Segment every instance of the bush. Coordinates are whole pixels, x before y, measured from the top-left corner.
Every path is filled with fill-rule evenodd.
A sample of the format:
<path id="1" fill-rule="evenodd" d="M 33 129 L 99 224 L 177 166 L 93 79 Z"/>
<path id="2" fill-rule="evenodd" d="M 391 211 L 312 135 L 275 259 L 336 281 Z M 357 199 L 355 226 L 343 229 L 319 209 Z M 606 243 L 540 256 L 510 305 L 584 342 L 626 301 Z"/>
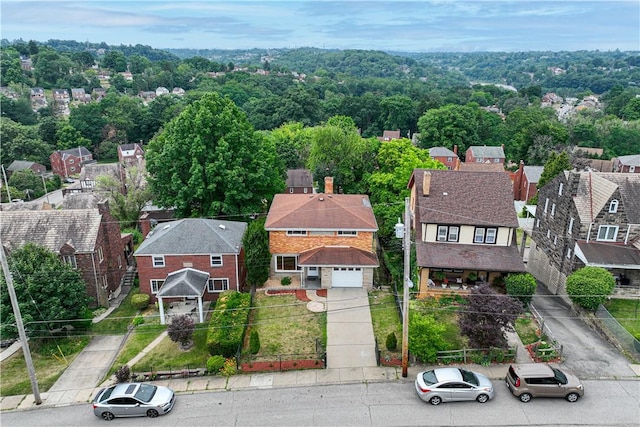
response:
<path id="1" fill-rule="evenodd" d="M 128 365 L 124 365 L 122 366 L 116 370 L 115 374 L 116 378 L 119 383 L 123 383 L 129 381 L 131 377 L 131 374 L 130 369 Z"/>
<path id="2" fill-rule="evenodd" d="M 287 276 L 288 277 L 283 277 L 281 280 L 281 285 L 284 286 L 289 286 L 292 282 L 292 281 L 291 277 Z"/>
<path id="3" fill-rule="evenodd" d="M 572 301 L 585 309 L 595 311 L 601 303 L 602 304 L 615 288 L 615 279 L 611 273 L 604 268 L 596 267 L 584 267 L 572 273 L 567 279 L 566 284 L 566 292 Z"/>
<path id="4" fill-rule="evenodd" d="M 137 326 L 143 324 L 144 322 L 144 317 L 141 315 L 136 315 L 132 320 L 132 322 L 133 326 Z"/>
<path id="5" fill-rule="evenodd" d="M 138 310 L 145 310 L 148 306 L 150 302 L 150 296 L 147 294 L 134 294 L 131 298 L 131 305 Z"/>
<path id="6" fill-rule="evenodd" d="M 167 328 L 167 332 L 170 339 L 174 342 L 179 342 L 184 346 L 188 344 L 191 340 L 195 329 L 195 322 L 190 316 L 186 315 L 180 315 L 172 318 L 171 322 Z"/>
<path id="7" fill-rule="evenodd" d="M 207 371 L 212 374 L 216 374 L 220 372 L 220 371 L 223 367 L 225 362 L 225 358 L 223 356 L 219 355 L 215 355 L 208 358 L 206 364 Z"/>
<path id="8" fill-rule="evenodd" d="M 210 319 L 207 340 L 207 349 L 211 355 L 222 355 L 226 357 L 233 357 L 241 346 L 250 310 L 251 300 L 251 295 L 234 291 L 226 291 L 220 295 Z"/>
<path id="9" fill-rule="evenodd" d="M 522 302 L 523 306 L 525 306 L 529 304 L 536 289 L 536 280 L 532 275 L 528 273 L 522 274 L 511 274 L 506 277 L 505 282 L 505 287 L 507 294 L 517 299 Z"/>
<path id="10" fill-rule="evenodd" d="M 428 363 L 432 363 L 437 361 L 437 351 L 448 350 L 448 345 L 444 337 L 446 326 L 436 321 L 433 316 L 410 312 L 409 331 L 410 329 L 412 339 L 409 340 L 409 351 L 423 362 Z"/>
<path id="11" fill-rule="evenodd" d="M 256 329 L 252 329 L 250 335 L 250 350 L 251 354 L 256 354 L 259 352 L 260 348 L 260 341 L 258 332 Z"/>
<path id="12" fill-rule="evenodd" d="M 387 350 L 392 351 L 396 350 L 397 346 L 397 340 L 396 336 L 394 332 L 392 332 L 387 336 L 386 341 L 386 346 Z"/>

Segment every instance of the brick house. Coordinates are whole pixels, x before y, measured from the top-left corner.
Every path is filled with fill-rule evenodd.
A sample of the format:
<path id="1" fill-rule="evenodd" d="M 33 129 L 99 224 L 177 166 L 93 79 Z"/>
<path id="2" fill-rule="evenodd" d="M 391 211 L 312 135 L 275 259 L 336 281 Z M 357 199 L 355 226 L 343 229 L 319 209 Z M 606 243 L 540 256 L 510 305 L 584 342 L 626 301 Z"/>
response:
<path id="1" fill-rule="evenodd" d="M 454 288 L 465 288 L 468 284 L 475 285 L 477 281 L 492 282 L 505 274 L 526 272 L 524 264 L 515 242 L 518 222 L 513 202 L 512 183 L 505 172 L 474 172 L 415 169 L 407 186 L 411 189 L 410 206 L 413 216 L 412 222 L 415 239 L 420 294 L 427 295 L 436 286 L 445 285 Z"/>
<path id="2" fill-rule="evenodd" d="M 312 175 L 310 170 L 304 169 L 291 169 L 287 171 L 287 177 L 285 186 L 286 188 L 284 192 L 294 194 L 310 194 L 314 192 L 313 185 L 313 180 Z"/>
<path id="3" fill-rule="evenodd" d="M 504 165 L 505 158 L 504 149 L 504 145 L 500 146 L 471 146 L 466 150 L 465 163 L 492 163 Z"/>
<path id="4" fill-rule="evenodd" d="M 583 266 L 598 266 L 608 269 L 618 280 L 617 293 L 624 293 L 630 288 L 636 292 L 640 286 L 640 175 L 634 174 L 564 171 L 539 190 L 535 221 L 528 261 L 528 270 L 556 295 L 565 295 L 566 277 Z"/>
<path id="5" fill-rule="evenodd" d="M 141 144 L 135 143 L 130 144 L 123 144 L 118 146 L 118 155 L 119 163 L 129 166 L 132 165 L 139 165 L 144 158 L 144 151 Z"/>
<path id="6" fill-rule="evenodd" d="M 43 175 L 46 171 L 46 167 L 43 165 L 35 162 L 22 160 L 15 160 L 7 167 L 6 171 L 9 178 L 12 173 L 19 171 L 31 170 L 37 175 Z"/>
<path id="7" fill-rule="evenodd" d="M 333 194 L 333 178 L 328 176 L 325 180 L 325 192 L 312 194 L 277 194 L 272 203 L 264 226 L 269 234 L 269 247 L 272 257 L 270 274 L 273 279 L 288 276 L 300 277 L 301 286 L 310 288 L 351 287 L 372 287 L 374 269 L 380 265 L 374 248 L 374 236 L 378 229 L 371 205 L 367 195 Z"/>
<path id="8" fill-rule="evenodd" d="M 84 164 L 94 159 L 90 151 L 84 147 L 78 147 L 72 149 L 56 151 L 50 155 L 50 159 L 52 172 L 64 178 L 66 178 L 72 175 L 76 175 L 80 173 Z"/>
<path id="9" fill-rule="evenodd" d="M 523 201 L 528 202 L 537 192 L 537 184 L 544 169 L 544 166 L 525 166 L 523 161 L 520 161 L 518 170 L 514 173 L 513 180 L 513 184 L 514 200 Z"/>
<path id="10" fill-rule="evenodd" d="M 134 254 L 137 266 L 141 293 L 149 294 L 152 302 L 156 302 L 158 293 L 162 290 L 165 282 L 173 274 L 184 269 L 194 269 L 208 275 L 202 297 L 206 301 L 216 300 L 220 292 L 227 290 L 243 291 L 246 276 L 242 240 L 247 227 L 247 223 L 199 218 L 187 218 L 158 224 L 149 234 Z M 188 302 L 191 297 L 184 295 L 173 298 L 165 295 L 167 301 Z"/>
<path id="11" fill-rule="evenodd" d="M 628 173 L 640 173 L 640 154 L 633 155 L 621 156 L 613 159 L 613 167 L 615 172 Z"/>
<path id="12" fill-rule="evenodd" d="M 93 306 L 108 306 L 108 300 L 120 293 L 122 280 L 132 259 L 133 245 L 131 234 L 121 234 L 117 220 L 110 215 L 108 200 L 102 200 L 95 209 L 16 211 L 0 211 L 0 227 L 3 243 L 9 252 L 30 243 L 38 244 L 58 254 L 62 260 L 77 269 L 81 274 L 86 285 L 88 294 L 93 300 Z"/>
<path id="13" fill-rule="evenodd" d="M 399 129 L 397 130 L 385 130 L 383 131 L 383 135 L 382 137 L 378 137 L 376 138 L 380 141 L 390 141 L 395 139 L 399 139 L 401 138 L 401 134 Z"/>
<path id="14" fill-rule="evenodd" d="M 125 189 L 122 168 L 119 163 L 102 164 L 98 163 L 88 163 L 90 164 L 85 164 L 80 173 L 80 186 L 82 191 L 93 191 L 98 181 L 98 176 L 109 176 L 115 179 L 116 181 L 121 183 L 120 191 L 124 193 Z"/>
<path id="15" fill-rule="evenodd" d="M 457 170 L 460 161 L 457 152 L 457 145 L 455 145 L 453 151 L 452 151 L 445 147 L 434 147 L 429 149 L 429 155 L 435 160 L 439 161 L 445 165 L 448 170 Z"/>

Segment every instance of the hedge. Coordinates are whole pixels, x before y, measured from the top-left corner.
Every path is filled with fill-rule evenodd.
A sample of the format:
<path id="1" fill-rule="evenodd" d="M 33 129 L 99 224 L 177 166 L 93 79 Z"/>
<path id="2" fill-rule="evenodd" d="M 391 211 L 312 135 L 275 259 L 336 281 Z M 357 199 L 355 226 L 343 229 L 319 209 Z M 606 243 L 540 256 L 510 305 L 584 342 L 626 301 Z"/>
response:
<path id="1" fill-rule="evenodd" d="M 212 356 L 219 355 L 226 357 L 235 357 L 237 349 L 241 346 L 250 311 L 251 299 L 251 295 L 234 291 L 226 291 L 220 295 L 210 319 L 207 338 L 207 349 Z"/>
<path id="2" fill-rule="evenodd" d="M 150 300 L 150 296 L 147 294 L 139 294 L 141 293 L 132 295 L 131 300 L 131 305 L 138 310 L 144 310 L 148 307 Z"/>

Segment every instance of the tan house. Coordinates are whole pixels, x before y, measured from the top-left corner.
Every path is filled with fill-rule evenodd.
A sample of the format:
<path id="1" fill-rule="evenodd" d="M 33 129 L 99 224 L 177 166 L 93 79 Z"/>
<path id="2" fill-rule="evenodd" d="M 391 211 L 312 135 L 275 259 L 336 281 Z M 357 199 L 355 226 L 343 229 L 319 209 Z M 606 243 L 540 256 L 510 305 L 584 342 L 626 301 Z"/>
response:
<path id="1" fill-rule="evenodd" d="M 349 194 L 333 194 L 333 178 L 327 177 L 325 181 L 325 192 L 312 194 L 276 194 L 266 219 L 265 228 L 269 233 L 269 248 L 272 255 L 270 274 L 272 278 L 293 277 L 299 278 L 302 287 L 309 288 L 353 287 L 372 288 L 374 271 L 379 265 L 374 246 L 374 237 L 378 227 L 368 196 Z"/>

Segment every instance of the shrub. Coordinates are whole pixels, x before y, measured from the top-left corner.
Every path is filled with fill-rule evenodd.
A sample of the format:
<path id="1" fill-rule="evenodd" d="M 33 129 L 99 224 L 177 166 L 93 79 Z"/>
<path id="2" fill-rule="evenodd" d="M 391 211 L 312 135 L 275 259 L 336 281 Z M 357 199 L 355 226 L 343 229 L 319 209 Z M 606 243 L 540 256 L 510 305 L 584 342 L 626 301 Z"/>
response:
<path id="1" fill-rule="evenodd" d="M 397 340 L 396 336 L 394 332 L 392 332 L 387 336 L 386 341 L 386 348 L 391 351 L 396 350 L 397 346 Z"/>
<path id="2" fill-rule="evenodd" d="M 148 307 L 150 300 L 150 296 L 147 294 L 134 294 L 131 298 L 131 305 L 138 310 L 144 310 Z"/>
<path id="3" fill-rule="evenodd" d="M 259 352 L 260 348 L 260 341 L 258 332 L 256 329 L 252 329 L 250 335 L 250 350 L 251 354 L 256 354 Z"/>
<path id="4" fill-rule="evenodd" d="M 433 316 L 411 312 L 410 315 L 409 329 L 411 333 L 411 338 L 409 341 L 409 351 L 423 362 L 436 362 L 437 358 L 437 352 L 443 350 L 447 350 L 447 343 L 443 335 L 446 329 L 446 326 L 436 321 Z"/>
<path id="5" fill-rule="evenodd" d="M 233 358 L 227 358 L 224 362 L 224 364 L 221 370 L 221 373 L 228 378 L 229 377 L 236 374 L 237 372 L 237 368 L 236 359 L 232 357 Z"/>
<path id="6" fill-rule="evenodd" d="M 180 315 L 172 318 L 171 322 L 167 328 L 167 332 L 170 339 L 174 342 L 180 342 L 183 346 L 187 344 L 191 341 L 193 333 L 195 329 L 195 325 L 194 321 L 190 316 L 186 315 Z"/>
<path id="7" fill-rule="evenodd" d="M 289 286 L 292 282 L 292 281 L 291 277 L 287 276 L 281 279 L 281 285 L 284 286 Z"/>
<path id="8" fill-rule="evenodd" d="M 211 355 L 222 355 L 226 357 L 230 357 L 234 356 L 241 345 L 250 310 L 251 298 L 250 294 L 241 293 L 236 291 L 226 291 L 220 295 L 210 319 L 207 337 L 207 349 Z"/>
<path id="9" fill-rule="evenodd" d="M 130 369 L 128 365 L 124 365 L 122 366 L 116 370 L 115 374 L 116 378 L 119 383 L 123 383 L 129 381 L 131 377 L 131 374 Z"/>
<path id="10" fill-rule="evenodd" d="M 613 291 L 615 287 L 615 279 L 611 273 L 603 268 L 597 267 L 584 267 L 572 273 L 567 279 L 566 284 L 566 292 L 572 301 L 585 309 L 595 311 Z"/>
<path id="11" fill-rule="evenodd" d="M 225 362 L 225 358 L 223 356 L 219 355 L 215 355 L 208 358 L 206 364 L 207 371 L 210 373 L 215 374 L 219 373 L 222 368 L 223 367 Z"/>
<path id="12" fill-rule="evenodd" d="M 534 277 L 528 273 L 522 274 L 511 274 L 506 277 L 505 282 L 505 286 L 507 294 L 521 301 L 524 306 L 529 304 L 536 289 L 536 282 Z"/>
<path id="13" fill-rule="evenodd" d="M 132 323 L 135 327 L 136 326 L 140 325 L 144 323 L 144 318 L 142 315 L 138 315 L 133 318 Z"/>

